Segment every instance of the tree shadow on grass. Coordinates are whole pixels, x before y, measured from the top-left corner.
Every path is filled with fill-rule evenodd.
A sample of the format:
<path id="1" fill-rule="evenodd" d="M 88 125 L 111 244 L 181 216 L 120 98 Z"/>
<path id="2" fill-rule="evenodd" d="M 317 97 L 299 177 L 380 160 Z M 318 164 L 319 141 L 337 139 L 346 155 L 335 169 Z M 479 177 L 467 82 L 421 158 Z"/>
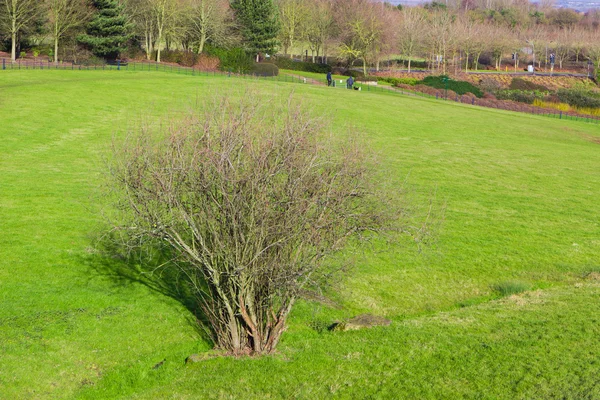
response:
<path id="1" fill-rule="evenodd" d="M 121 287 L 125 287 L 134 284 L 144 285 L 152 291 L 162 296 L 168 296 L 181 304 L 190 312 L 186 317 L 187 321 L 204 341 L 210 344 L 215 344 L 210 332 L 208 320 L 201 306 L 201 299 L 191 291 L 191 281 L 171 261 L 172 257 L 167 248 L 154 247 L 137 249 L 133 250 L 121 245 L 110 237 L 105 236 L 101 239 L 93 240 L 94 244 L 93 250 L 83 257 L 82 263 L 87 266 L 98 275 L 108 279 L 112 283 Z"/>

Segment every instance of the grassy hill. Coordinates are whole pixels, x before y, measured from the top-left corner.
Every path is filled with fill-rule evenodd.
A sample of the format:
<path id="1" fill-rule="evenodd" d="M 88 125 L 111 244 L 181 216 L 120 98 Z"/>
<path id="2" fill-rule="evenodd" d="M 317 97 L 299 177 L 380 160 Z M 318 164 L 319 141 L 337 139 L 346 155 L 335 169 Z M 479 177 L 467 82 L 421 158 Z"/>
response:
<path id="1" fill-rule="evenodd" d="M 222 77 L 195 77 L 155 72 L 79 71 L 3 71 L 0 76 L 0 398 L 308 398 L 600 398 L 600 341 L 600 213 L 598 209 L 600 133 L 598 126 L 396 95 L 339 90 L 324 87 Z M 422 249 L 407 241 L 391 245 L 381 242 L 357 252 L 355 269 L 327 293 L 339 305 L 338 309 L 306 300 L 297 304 L 277 355 L 258 359 L 217 358 L 185 367 L 185 357 L 211 349 L 188 310 L 174 298 L 152 287 L 120 276 L 94 254 L 91 238 L 101 225 L 99 188 L 103 182 L 104 162 L 113 135 L 119 136 L 143 118 L 158 118 L 200 103 L 200 99 L 229 90 L 238 95 L 246 85 L 254 88 L 268 101 L 294 93 L 308 107 L 330 116 L 333 131 L 342 136 L 350 127 L 362 133 L 380 158 L 379 172 L 393 191 L 408 182 L 412 199 L 425 206 L 432 193 L 446 204 L 445 218 L 435 246 Z M 394 321 L 390 327 L 354 332 L 330 332 L 323 328 L 334 321 L 364 312 L 382 315 Z M 528 288 L 524 293 L 506 296 L 512 287 Z"/>

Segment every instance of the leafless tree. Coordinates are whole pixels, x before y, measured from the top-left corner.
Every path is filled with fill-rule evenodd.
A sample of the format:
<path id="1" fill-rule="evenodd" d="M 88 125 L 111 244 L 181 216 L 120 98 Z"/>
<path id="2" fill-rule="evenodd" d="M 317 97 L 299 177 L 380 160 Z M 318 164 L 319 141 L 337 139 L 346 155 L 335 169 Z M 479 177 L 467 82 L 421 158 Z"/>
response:
<path id="1" fill-rule="evenodd" d="M 151 14 L 156 32 L 156 50 L 157 54 L 156 59 L 157 63 L 161 61 L 161 52 L 163 43 L 169 35 L 173 35 L 177 29 L 182 27 L 177 23 L 181 14 L 181 1 L 177 0 L 147 0 L 149 7 L 145 10 Z"/>
<path id="2" fill-rule="evenodd" d="M 2 27 L 2 31 L 7 32 L 11 39 L 11 59 L 14 63 L 16 60 L 16 46 L 19 33 L 32 24 L 42 11 L 39 0 L 0 0 L 0 26 Z"/>
<path id="3" fill-rule="evenodd" d="M 89 0 L 45 0 L 44 4 L 48 14 L 48 24 L 54 44 L 54 62 L 58 65 L 59 45 L 60 40 L 70 31 L 82 26 L 86 23 L 92 13 Z"/>
<path id="4" fill-rule="evenodd" d="M 286 106 L 259 106 L 252 93 L 245 93 L 242 100 L 220 99 L 201 116 L 191 112 L 182 122 L 170 124 L 168 129 L 156 131 L 146 128 L 130 135 L 124 143 L 116 144 L 112 170 L 121 217 L 115 231 L 128 244 L 136 248 L 143 244 L 155 249 L 162 246 L 171 252 L 171 264 L 185 276 L 193 292 L 200 297 L 216 346 L 233 354 L 266 354 L 275 349 L 286 326 L 286 320 L 301 290 L 330 275 L 332 266 L 323 261 L 343 246 L 347 239 L 362 232 L 378 230 L 399 216 L 389 207 L 382 207 L 371 188 L 365 153 L 353 140 L 332 140 L 319 123 L 290 101 Z"/>
<path id="5" fill-rule="evenodd" d="M 198 53 L 202 53 L 205 45 L 208 41 L 221 45 L 229 45 L 233 38 L 232 29 L 234 22 L 232 13 L 227 0 L 188 0 L 188 6 L 185 18 L 188 20 L 188 33 L 197 45 Z"/>
<path id="6" fill-rule="evenodd" d="M 126 4 L 129 15 L 131 15 L 135 24 L 137 35 L 143 37 L 143 47 L 146 54 L 146 59 L 151 60 L 154 50 L 157 38 L 157 33 L 156 20 L 152 12 L 151 3 L 146 0 L 129 0 Z"/>
<path id="7" fill-rule="evenodd" d="M 457 39 L 457 35 L 454 34 L 455 27 L 453 23 L 453 16 L 445 10 L 439 10 L 431 14 L 428 26 L 428 33 L 426 37 L 432 60 L 438 70 L 441 68 L 444 75 L 446 73 L 447 57 Z"/>
<path id="8" fill-rule="evenodd" d="M 408 59 L 408 72 L 411 72 L 411 62 L 413 57 L 417 55 L 424 45 L 424 40 L 426 28 L 425 24 L 426 20 L 425 15 L 422 9 L 414 7 L 403 9 L 401 15 L 398 36 L 399 48 L 403 56 Z"/>
<path id="9" fill-rule="evenodd" d="M 308 45 L 311 50 L 312 60 L 315 63 L 315 55 L 318 56 L 321 51 L 323 55 L 323 59 L 326 59 L 327 53 L 327 46 L 329 42 L 333 37 L 335 33 L 333 10 L 331 1 L 327 0 L 309 0 L 306 2 L 307 10 L 306 19 L 300 28 L 300 36 Z"/>
<path id="10" fill-rule="evenodd" d="M 336 21 L 341 33 L 340 42 L 341 40 L 340 53 L 350 60 L 360 59 L 363 63 L 363 73 L 367 75 L 367 64 L 371 57 L 373 48 L 379 46 L 383 39 L 385 27 L 384 22 L 381 18 L 381 14 L 378 9 L 381 5 L 370 2 L 366 0 L 350 0 L 346 1 L 337 1 L 335 11 Z"/>
<path id="11" fill-rule="evenodd" d="M 297 40 L 301 38 L 302 29 L 306 27 L 306 24 L 311 22 L 308 17 L 310 4 L 309 6 L 305 0 L 279 0 L 276 2 L 279 13 L 280 29 L 280 39 L 283 49 L 284 55 L 287 57 L 289 49 L 293 47 Z"/>
<path id="12" fill-rule="evenodd" d="M 465 63 L 464 67 L 466 73 L 468 70 L 470 56 L 476 52 L 480 46 L 480 41 L 476 38 L 481 34 L 479 23 L 465 16 L 457 20 L 457 30 L 456 30 L 459 47 L 465 55 Z"/>
<path id="13" fill-rule="evenodd" d="M 490 33 L 490 47 L 495 64 L 496 70 L 500 70 L 503 57 L 513 49 L 517 47 L 515 43 L 516 39 L 506 27 L 502 26 L 492 26 L 488 24 L 487 27 Z"/>

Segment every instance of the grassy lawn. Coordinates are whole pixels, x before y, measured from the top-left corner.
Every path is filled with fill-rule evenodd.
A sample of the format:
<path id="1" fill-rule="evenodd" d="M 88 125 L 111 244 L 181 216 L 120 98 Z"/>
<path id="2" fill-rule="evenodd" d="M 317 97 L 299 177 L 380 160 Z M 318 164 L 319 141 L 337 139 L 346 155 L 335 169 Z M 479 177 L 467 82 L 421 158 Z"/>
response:
<path id="1" fill-rule="evenodd" d="M 321 86 L 222 77 L 188 76 L 158 72 L 94 71 L 0 71 L 0 319 L 0 399 L 204 398 L 505 398 L 600 398 L 600 212 L 596 201 L 600 188 L 600 129 L 594 125 L 377 92 L 333 91 Z M 362 133 L 379 157 L 379 172 L 392 191 L 408 182 L 411 197 L 425 206 L 432 193 L 447 206 L 437 245 L 420 249 L 414 243 L 376 244 L 341 256 L 356 258 L 355 268 L 327 294 L 341 306 L 336 308 L 302 300 L 295 309 L 277 355 L 258 359 L 217 358 L 185 367 L 185 357 L 212 348 L 198 331 L 193 317 L 179 301 L 150 286 L 120 276 L 93 253 L 91 237 L 102 223 L 98 213 L 104 203 L 99 188 L 103 182 L 104 162 L 113 135 L 120 135 L 142 118 L 158 118 L 196 104 L 203 98 L 228 91 L 236 95 L 250 85 L 269 102 L 293 92 L 306 106 L 329 114 L 333 131 L 342 136 L 350 127 Z M 351 332 L 330 332 L 324 329 L 331 322 L 364 312 L 386 316 L 394 322 L 390 327 Z M 503 297 L 492 289 L 505 281 L 529 288 L 525 293 Z"/>
<path id="2" fill-rule="evenodd" d="M 326 85 L 326 74 L 317 73 L 300 71 L 292 70 L 280 69 L 280 75 L 287 76 L 294 76 L 299 77 L 297 76 L 313 79 Z M 342 80 L 344 81 L 349 77 L 341 75 L 332 74 L 332 78 L 338 80 Z"/>

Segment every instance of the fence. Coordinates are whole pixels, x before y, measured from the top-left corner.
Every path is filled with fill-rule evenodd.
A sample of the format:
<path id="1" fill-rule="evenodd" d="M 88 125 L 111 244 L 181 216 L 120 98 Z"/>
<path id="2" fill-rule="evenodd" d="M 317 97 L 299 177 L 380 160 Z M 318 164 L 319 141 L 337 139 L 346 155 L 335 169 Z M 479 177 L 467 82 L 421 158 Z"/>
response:
<path id="1" fill-rule="evenodd" d="M 71 63 L 61 63 L 57 64 L 42 60 L 18 60 L 14 63 L 7 59 L 1 59 L 0 70 L 76 70 L 80 71 L 101 70 L 128 71 L 154 71 L 167 72 L 195 76 L 215 76 L 238 77 L 244 79 L 259 79 L 283 82 L 326 85 L 325 75 L 321 81 L 297 75 L 284 74 L 277 76 L 269 76 L 238 73 L 231 71 L 209 71 L 169 64 L 150 62 L 117 62 L 100 65 L 86 65 Z M 420 97 L 445 101 L 451 101 L 489 108 L 503 109 L 509 111 L 523 112 L 552 118 L 579 121 L 600 124 L 600 117 L 586 116 L 555 110 L 544 109 L 523 103 L 500 101 L 496 102 L 486 99 L 480 99 L 473 96 L 464 96 L 456 95 L 453 99 L 439 94 L 434 95 L 421 92 L 395 88 L 390 86 L 368 84 L 363 82 L 355 82 L 354 88 L 369 92 L 377 92 Z M 346 83 L 336 83 L 335 88 L 346 88 Z"/>

